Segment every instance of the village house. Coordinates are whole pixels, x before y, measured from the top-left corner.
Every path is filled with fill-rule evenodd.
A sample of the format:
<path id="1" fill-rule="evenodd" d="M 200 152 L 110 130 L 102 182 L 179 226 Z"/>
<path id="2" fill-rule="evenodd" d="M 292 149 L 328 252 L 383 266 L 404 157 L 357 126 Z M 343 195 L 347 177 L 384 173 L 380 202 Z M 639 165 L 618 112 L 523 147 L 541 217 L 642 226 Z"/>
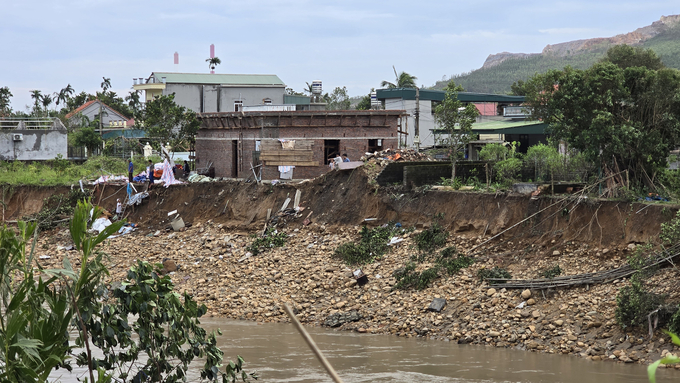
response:
<path id="1" fill-rule="evenodd" d="M 519 150 L 524 153 L 530 145 L 546 141 L 545 124 L 535 121 L 530 121 L 526 112 L 521 105 L 524 101 L 524 96 L 516 96 L 466 92 L 458 92 L 458 99 L 465 104 L 472 103 L 479 110 L 479 115 L 472 128 L 474 133 L 479 134 L 479 139 L 470 143 L 468 150 L 470 159 L 477 159 L 477 154 L 480 148 L 489 143 L 519 141 Z M 393 89 L 377 89 L 376 95 L 383 108 L 387 110 L 393 109 L 406 111 L 408 115 L 404 122 L 405 139 L 404 146 L 412 148 L 416 147 L 425 148 L 439 146 L 439 138 L 446 132 L 436 125 L 434 113 L 436 106 L 445 98 L 445 92 L 440 90 L 420 89 L 416 96 L 416 89 L 410 88 L 395 88 Z M 419 131 L 416 135 L 416 115 L 418 115 L 418 123 Z"/>
<path id="2" fill-rule="evenodd" d="M 175 95 L 175 103 L 190 109 L 198 113 L 208 113 L 242 111 L 244 106 L 263 105 L 277 105 L 292 104 L 285 93 L 285 84 L 278 76 L 266 74 L 214 74 L 159 72 L 154 72 L 147 78 L 133 78 L 133 89 L 137 91 L 144 91 L 143 101 L 147 102 L 161 95 Z M 301 96 L 294 100 L 309 105 L 309 97 Z"/>
<path id="3" fill-rule="evenodd" d="M 271 111 L 204 113 L 197 115 L 202 124 L 196 136 L 196 168 L 213 169 L 215 177 L 247 178 L 261 170 L 262 179 L 312 178 L 330 171 L 329 163 L 335 155 L 346 154 L 350 160 L 356 161 L 367 152 L 373 152 L 389 148 L 397 149 L 404 111 L 398 110 L 372 110 L 368 111 Z"/>
<path id="4" fill-rule="evenodd" d="M 99 100 L 92 100 L 85 103 L 65 116 L 69 127 L 78 127 L 90 123 L 99 117 L 100 113 L 102 117 L 101 120 L 103 127 L 118 127 L 123 128 L 131 124 L 132 120 L 126 117 L 122 114 Z"/>

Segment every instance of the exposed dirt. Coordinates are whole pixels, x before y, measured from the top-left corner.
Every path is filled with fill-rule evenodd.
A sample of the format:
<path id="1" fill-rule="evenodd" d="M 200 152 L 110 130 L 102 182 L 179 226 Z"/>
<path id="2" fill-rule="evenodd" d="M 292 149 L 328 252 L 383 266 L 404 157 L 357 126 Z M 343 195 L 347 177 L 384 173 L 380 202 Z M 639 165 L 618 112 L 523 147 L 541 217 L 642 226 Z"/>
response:
<path id="1" fill-rule="evenodd" d="M 126 212 L 127 219 L 149 229 L 163 228 L 169 223 L 168 212 L 177 210 L 185 222 L 204 222 L 210 220 L 231 229 L 254 231 L 262 228 L 269 208 L 277 212 L 287 198 L 293 198 L 298 188 L 302 193 L 300 205 L 306 209 L 300 214 L 326 226 L 361 225 L 367 217 L 376 219 L 366 222 L 371 225 L 379 225 L 391 221 L 399 222 L 404 226 L 427 227 L 435 215 L 443 217 L 440 221 L 453 233 L 494 236 L 536 213 L 532 218 L 503 234 L 499 239 L 524 238 L 543 245 L 556 239 L 558 248 L 562 242 L 573 241 L 600 247 L 625 246 L 631 243 L 657 242 L 661 224 L 671 219 L 677 210 L 677 206 L 666 204 L 653 205 L 606 200 L 600 201 L 564 196 L 545 197 L 535 200 L 523 195 L 489 194 L 472 192 L 428 191 L 410 191 L 397 188 L 376 188 L 368 182 L 363 169 L 359 168 L 353 171 L 333 172 L 321 177 L 298 184 L 260 185 L 235 181 L 179 185 L 168 188 L 155 187 L 142 205 L 129 208 Z M 55 193 L 67 193 L 70 188 L 13 187 L 6 190 L 4 202 L 4 220 L 14 220 L 37 213 L 41 209 L 44 198 Z M 114 212 L 116 198 L 125 199 L 126 187 L 108 185 L 95 188 L 93 202 Z M 301 218 L 292 227 L 301 226 Z"/>

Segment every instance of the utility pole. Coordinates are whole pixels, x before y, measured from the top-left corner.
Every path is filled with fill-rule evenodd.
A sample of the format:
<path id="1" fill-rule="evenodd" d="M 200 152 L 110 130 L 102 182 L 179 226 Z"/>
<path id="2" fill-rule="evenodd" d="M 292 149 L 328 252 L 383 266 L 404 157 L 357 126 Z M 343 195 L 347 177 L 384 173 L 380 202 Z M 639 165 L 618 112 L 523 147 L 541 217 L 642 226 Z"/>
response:
<path id="1" fill-rule="evenodd" d="M 415 116 L 415 130 L 414 143 L 416 147 L 416 151 L 419 152 L 420 143 L 419 136 L 419 116 L 420 112 L 419 99 L 419 89 L 420 88 L 416 87 L 416 94 L 415 99 L 416 103 Z"/>

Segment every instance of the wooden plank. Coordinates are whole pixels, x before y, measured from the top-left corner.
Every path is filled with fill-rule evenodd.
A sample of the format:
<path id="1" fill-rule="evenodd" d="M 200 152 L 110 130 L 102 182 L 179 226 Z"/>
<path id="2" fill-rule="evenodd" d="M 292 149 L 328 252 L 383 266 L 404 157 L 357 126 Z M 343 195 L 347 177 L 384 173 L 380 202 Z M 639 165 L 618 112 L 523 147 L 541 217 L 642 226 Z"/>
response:
<path id="1" fill-rule="evenodd" d="M 319 166 L 319 162 L 317 161 L 267 161 L 266 160 L 265 165 L 270 166 Z"/>
<path id="2" fill-rule="evenodd" d="M 314 161 L 314 158 L 311 156 L 293 156 L 289 157 L 285 156 L 279 156 L 275 157 L 269 157 L 265 158 L 261 157 L 260 160 L 265 162 L 269 162 L 273 161 L 278 162 L 284 162 L 288 161 L 305 162 Z"/>

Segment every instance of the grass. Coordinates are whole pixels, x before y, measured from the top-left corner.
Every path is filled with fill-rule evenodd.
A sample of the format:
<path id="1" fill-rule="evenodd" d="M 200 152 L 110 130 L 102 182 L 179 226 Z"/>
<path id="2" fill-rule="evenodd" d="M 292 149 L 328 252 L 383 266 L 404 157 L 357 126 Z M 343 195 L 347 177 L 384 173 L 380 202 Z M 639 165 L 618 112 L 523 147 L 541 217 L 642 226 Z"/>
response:
<path id="1" fill-rule="evenodd" d="M 17 161 L 5 161 L 0 163 L 0 184 L 54 186 L 75 184 L 82 179 L 93 179 L 105 174 L 127 175 L 128 160 L 103 156 L 98 156 L 89 159 L 82 164 L 75 164 L 63 159 L 57 159 L 49 161 L 32 163 Z M 141 157 L 136 157 L 133 161 L 135 175 L 146 168 L 146 161 Z M 153 162 L 158 162 L 159 157 L 152 157 Z"/>
<path id="2" fill-rule="evenodd" d="M 335 250 L 333 257 L 342 261 L 349 266 L 371 263 L 375 260 L 383 256 L 389 249 L 388 243 L 391 237 L 404 232 L 405 230 L 390 223 L 386 226 L 369 229 L 365 226 L 361 230 L 359 242 L 348 242 L 341 245 Z"/>

